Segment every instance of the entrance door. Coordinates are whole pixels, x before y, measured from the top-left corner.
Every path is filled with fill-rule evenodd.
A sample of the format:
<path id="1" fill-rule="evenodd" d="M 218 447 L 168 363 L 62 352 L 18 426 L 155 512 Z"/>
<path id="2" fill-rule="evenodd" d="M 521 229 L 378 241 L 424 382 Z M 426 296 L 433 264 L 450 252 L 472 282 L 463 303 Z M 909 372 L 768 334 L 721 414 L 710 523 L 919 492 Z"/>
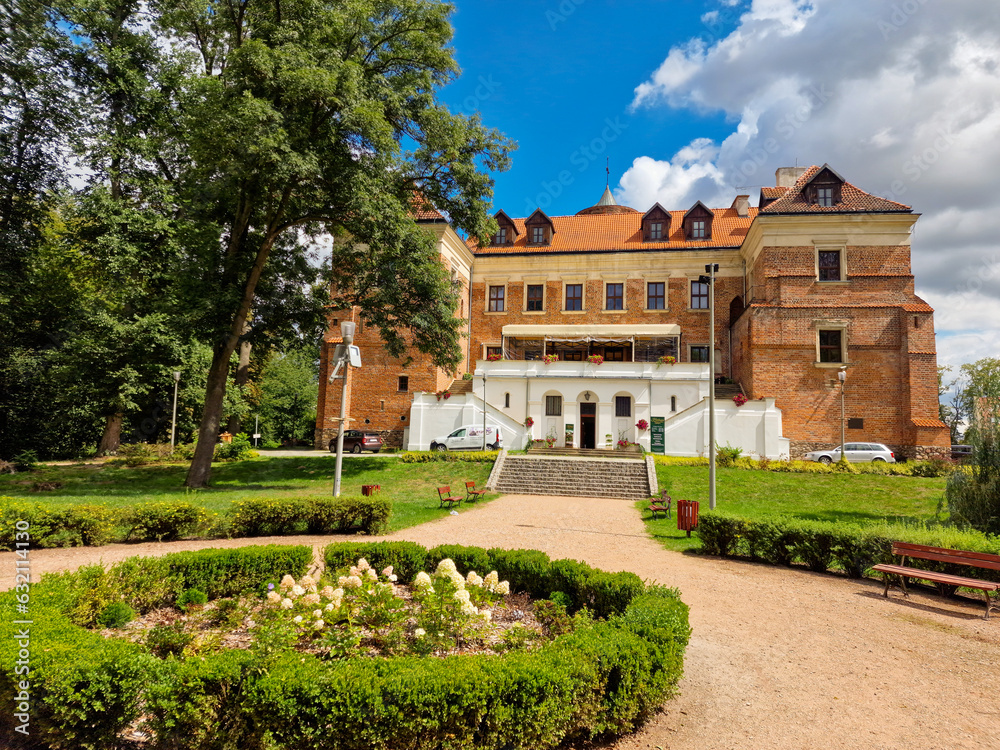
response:
<path id="1" fill-rule="evenodd" d="M 595 442 L 596 434 L 596 404 L 584 403 L 580 403 L 580 447 L 584 449 L 594 449 L 596 446 Z"/>

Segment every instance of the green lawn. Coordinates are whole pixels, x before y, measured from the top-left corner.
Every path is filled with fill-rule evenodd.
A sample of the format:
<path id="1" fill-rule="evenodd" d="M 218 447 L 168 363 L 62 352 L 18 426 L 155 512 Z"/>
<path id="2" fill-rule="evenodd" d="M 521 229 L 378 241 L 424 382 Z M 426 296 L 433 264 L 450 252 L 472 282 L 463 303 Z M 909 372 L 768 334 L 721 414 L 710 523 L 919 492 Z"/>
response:
<path id="1" fill-rule="evenodd" d="M 234 500 L 256 497 L 282 498 L 332 494 L 335 456 L 262 458 L 236 463 L 218 463 L 213 466 L 212 487 L 202 490 L 187 490 L 183 485 L 187 464 L 162 464 L 133 468 L 109 466 L 105 463 L 92 463 L 63 466 L 44 465 L 31 474 L 0 475 L 0 496 L 13 496 L 57 507 L 82 503 L 102 503 L 116 508 L 143 502 L 170 500 L 189 500 L 215 513 L 225 513 Z M 492 467 L 490 462 L 435 462 L 419 464 L 404 464 L 397 457 L 345 457 L 342 470 L 342 495 L 360 495 L 362 484 L 380 484 L 383 494 L 394 502 L 389 531 L 410 527 L 446 515 L 448 510 L 438 508 L 437 485 L 451 485 L 454 494 L 464 494 L 464 481 L 475 481 L 479 487 L 484 487 Z M 63 488 L 53 491 L 32 491 L 33 483 L 61 481 Z"/>
<path id="2" fill-rule="evenodd" d="M 783 473 L 718 467 L 716 477 L 716 510 L 749 518 L 758 518 L 777 515 L 822 521 L 836 521 L 862 524 L 880 522 L 923 523 L 937 520 L 936 513 L 947 479 L 872 475 Z M 678 500 L 698 500 L 700 513 L 708 512 L 708 466 L 671 466 L 657 465 L 657 475 L 661 490 L 668 489 L 675 506 Z M 646 520 L 650 533 L 667 548 L 678 550 L 697 549 L 701 545 L 695 533 L 689 540 L 685 532 L 677 530 L 675 513 L 672 519 Z M 638 502 L 645 519 L 649 517 L 646 502 Z"/>

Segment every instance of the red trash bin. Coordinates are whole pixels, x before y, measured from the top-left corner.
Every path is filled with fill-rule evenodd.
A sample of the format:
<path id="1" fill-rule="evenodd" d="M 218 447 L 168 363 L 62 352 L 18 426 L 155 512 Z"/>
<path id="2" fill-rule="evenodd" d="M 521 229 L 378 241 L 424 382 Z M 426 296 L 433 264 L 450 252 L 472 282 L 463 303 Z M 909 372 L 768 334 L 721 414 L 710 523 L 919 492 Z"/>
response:
<path id="1" fill-rule="evenodd" d="M 380 485 L 374 484 L 367 485 L 362 485 L 362 496 L 371 496 L 375 494 L 380 491 Z"/>
<path id="2" fill-rule="evenodd" d="M 696 529 L 698 524 L 698 511 L 699 505 L 698 501 L 692 501 L 678 500 L 677 505 L 677 529 L 686 531 L 689 538 L 691 535 L 691 530 Z"/>

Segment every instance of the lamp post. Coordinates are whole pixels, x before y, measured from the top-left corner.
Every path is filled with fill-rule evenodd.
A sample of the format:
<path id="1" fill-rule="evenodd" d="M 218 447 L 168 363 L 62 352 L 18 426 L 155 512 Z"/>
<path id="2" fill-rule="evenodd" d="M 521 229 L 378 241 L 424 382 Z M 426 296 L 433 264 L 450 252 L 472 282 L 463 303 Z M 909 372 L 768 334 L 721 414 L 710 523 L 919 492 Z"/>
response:
<path id="1" fill-rule="evenodd" d="M 181 371 L 174 371 L 173 376 L 175 383 L 173 402 L 172 422 L 171 431 L 171 450 L 173 451 L 175 445 L 176 429 L 176 418 L 177 410 L 178 390 L 179 382 L 181 375 Z"/>
<path id="2" fill-rule="evenodd" d="M 341 396 L 339 425 L 337 443 L 334 489 L 333 493 L 334 497 L 339 497 L 341 492 L 341 482 L 344 434 L 346 423 L 346 392 L 349 364 L 349 348 L 352 344 L 355 331 L 355 323 L 351 321 L 342 321 L 340 325 L 342 337 L 342 344 L 337 347 L 335 354 L 337 361 L 331 380 L 336 376 L 337 372 L 342 366 L 344 371 Z"/>
<path id="3" fill-rule="evenodd" d="M 704 265 L 707 276 L 699 276 L 699 282 L 709 286 L 709 363 L 710 367 L 709 410 L 709 509 L 714 510 L 716 506 L 716 449 L 715 426 L 715 339 L 714 312 L 714 284 L 715 274 L 719 268 L 718 263 Z"/>
<path id="4" fill-rule="evenodd" d="M 844 460 L 845 436 L 845 413 L 844 390 L 846 379 L 846 366 L 842 366 L 838 371 L 837 375 L 841 386 L 841 430 L 840 453 L 840 460 Z"/>

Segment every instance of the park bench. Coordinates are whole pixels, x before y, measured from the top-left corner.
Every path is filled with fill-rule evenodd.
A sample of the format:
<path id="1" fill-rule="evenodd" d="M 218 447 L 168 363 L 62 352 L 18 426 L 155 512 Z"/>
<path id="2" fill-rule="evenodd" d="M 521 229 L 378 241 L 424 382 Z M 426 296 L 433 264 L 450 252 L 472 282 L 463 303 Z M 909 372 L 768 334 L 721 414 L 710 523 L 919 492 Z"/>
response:
<path id="1" fill-rule="evenodd" d="M 944 591 L 953 590 L 959 587 L 973 588 L 982 590 L 985 598 L 986 609 L 984 619 L 989 619 L 990 610 L 996 608 L 992 601 L 990 592 L 994 592 L 1000 589 L 1000 583 L 975 579 L 946 573 L 917 569 L 906 565 L 907 558 L 926 560 L 1000 571 L 1000 556 L 987 553 L 954 550 L 901 542 L 893 542 L 892 553 L 900 557 L 899 565 L 881 564 L 873 566 L 874 570 L 882 573 L 885 581 L 884 597 L 888 597 L 892 576 L 898 576 L 900 588 L 907 598 L 906 579 L 911 578 L 930 581 L 941 585 Z"/>
<path id="2" fill-rule="evenodd" d="M 671 517 L 671 497 L 664 491 L 659 499 L 654 498 L 652 499 L 648 509 L 652 512 L 652 516 L 655 520 L 657 513 L 663 513 L 665 518 Z"/>
<path id="3" fill-rule="evenodd" d="M 439 495 L 440 503 L 439 507 L 443 507 L 447 504 L 449 508 L 456 504 L 460 504 L 463 498 L 460 496 L 451 496 L 451 490 L 450 486 L 437 487 L 437 490 Z"/>
<path id="4" fill-rule="evenodd" d="M 465 483 L 467 495 L 466 497 L 466 501 L 471 502 L 479 499 L 485 495 L 488 491 L 487 489 L 477 489 L 474 481 L 466 481 Z"/>

